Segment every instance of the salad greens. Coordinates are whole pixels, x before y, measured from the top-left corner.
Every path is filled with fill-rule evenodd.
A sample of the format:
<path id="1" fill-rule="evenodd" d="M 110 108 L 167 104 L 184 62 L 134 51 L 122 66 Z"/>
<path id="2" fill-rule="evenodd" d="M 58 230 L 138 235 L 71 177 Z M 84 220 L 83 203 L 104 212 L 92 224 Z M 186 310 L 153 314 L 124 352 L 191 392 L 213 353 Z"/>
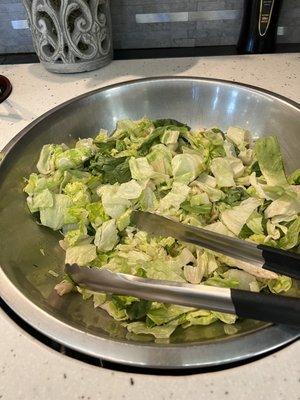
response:
<path id="1" fill-rule="evenodd" d="M 27 204 L 31 213 L 39 216 L 40 224 L 62 233 L 61 247 L 66 251 L 66 263 L 76 263 L 83 267 L 102 268 L 143 277 L 206 285 L 276 293 L 287 292 L 292 287 L 292 279 L 193 245 L 179 242 L 172 238 L 153 237 L 131 225 L 130 216 L 132 210 L 137 209 L 150 211 L 171 217 L 181 222 L 254 242 L 285 249 L 297 249 L 299 244 L 300 220 L 300 176 L 299 169 L 286 178 L 278 141 L 274 136 L 266 137 L 253 141 L 249 132 L 237 127 L 230 127 L 226 133 L 217 128 L 193 130 L 187 125 L 170 119 L 152 121 L 145 118 L 137 121 L 125 120 L 118 122 L 114 132 L 110 137 L 104 129 L 93 139 L 79 139 L 72 148 L 62 144 L 48 144 L 43 146 L 37 165 L 38 173 L 32 173 L 26 181 Z M 208 325 L 218 320 L 223 322 L 227 333 L 229 324 L 234 324 L 237 317 L 222 313 L 141 300 L 131 296 L 119 296 L 93 292 L 76 286 L 67 277 L 55 287 L 60 296 L 76 290 L 84 300 L 92 299 L 94 306 L 103 309 L 116 321 L 121 321 L 130 334 L 152 335 L 156 341 L 166 341 L 178 326 L 185 328 L 194 325 Z"/>

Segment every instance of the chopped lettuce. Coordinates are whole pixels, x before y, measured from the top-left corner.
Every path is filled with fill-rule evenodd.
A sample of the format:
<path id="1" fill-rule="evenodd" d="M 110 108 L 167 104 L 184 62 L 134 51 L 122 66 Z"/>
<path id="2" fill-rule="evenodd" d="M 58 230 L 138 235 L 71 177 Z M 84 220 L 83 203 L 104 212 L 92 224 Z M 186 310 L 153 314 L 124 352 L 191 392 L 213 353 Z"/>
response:
<path id="1" fill-rule="evenodd" d="M 94 245 L 90 244 L 80 244 L 75 246 L 69 247 L 66 250 L 66 257 L 65 262 L 69 264 L 77 263 L 80 266 L 84 266 L 86 265 L 95 259 L 97 255 L 96 252 L 96 248 Z"/>
<path id="2" fill-rule="evenodd" d="M 103 185 L 98 190 L 98 194 L 101 198 L 104 210 L 107 215 L 112 218 L 118 218 L 128 209 L 130 205 L 130 201 L 124 197 L 120 197 L 118 193 L 120 187 L 116 185 Z"/>
<path id="3" fill-rule="evenodd" d="M 182 183 L 178 182 L 175 182 L 171 190 L 165 197 L 160 200 L 159 205 L 159 209 L 162 213 L 170 209 L 178 210 L 180 206 L 186 199 L 190 191 L 190 188 L 186 185 Z"/>
<path id="4" fill-rule="evenodd" d="M 106 252 L 112 250 L 118 242 L 119 238 L 118 237 L 118 232 L 116 227 L 116 223 L 114 219 L 110 219 L 102 224 L 96 231 L 95 236 L 94 243 L 99 251 Z"/>
<path id="5" fill-rule="evenodd" d="M 278 141 L 272 136 L 253 141 L 248 130 L 230 126 L 225 134 L 217 128 L 193 130 L 185 124 L 172 119 L 151 120 L 143 118 L 136 121 L 120 120 L 111 136 L 104 129 L 94 138 L 79 139 L 72 148 L 62 144 L 47 144 L 43 146 L 37 164 L 37 171 L 29 176 L 24 185 L 28 208 L 38 223 L 60 232 L 63 237 L 59 244 L 66 254 L 65 262 L 83 267 L 100 268 L 146 278 L 239 289 L 256 292 L 289 293 L 296 287 L 292 279 L 252 264 L 167 237 L 151 236 L 132 225 L 130 217 L 133 210 L 148 211 L 164 215 L 178 221 L 229 236 L 292 251 L 299 251 L 300 231 L 300 169 L 286 178 Z M 167 342 L 179 325 L 181 334 L 188 335 L 186 328 L 206 330 L 205 326 L 218 321 L 223 333 L 232 335 L 238 332 L 237 316 L 209 310 L 198 309 L 143 300 L 136 297 L 94 292 L 82 287 L 76 287 L 68 276 L 54 288 L 60 296 L 75 291 L 95 307 L 103 309 L 109 331 L 126 331 L 129 338 Z"/>
<path id="6" fill-rule="evenodd" d="M 211 170 L 216 179 L 217 183 L 218 188 L 227 187 L 233 187 L 235 186 L 233 169 L 232 168 L 229 161 L 228 160 L 224 158 L 218 157 L 219 158 L 214 158 L 211 163 Z"/>
<path id="7" fill-rule="evenodd" d="M 275 186 L 283 186 L 287 185 L 287 181 L 286 176 L 284 170 L 283 162 L 279 145 L 277 138 L 274 135 L 269 137 L 264 137 L 257 140 L 255 144 L 255 151 L 260 169 L 268 185 Z"/>
<path id="8" fill-rule="evenodd" d="M 250 132 L 246 130 L 239 127 L 229 127 L 226 134 L 226 138 L 234 144 L 240 151 L 244 150 L 246 146 L 251 144 L 251 137 Z"/>
<path id="9" fill-rule="evenodd" d="M 295 220 L 291 222 L 284 236 L 280 238 L 279 243 L 278 243 L 280 248 L 287 250 L 291 249 L 295 247 L 299 244 L 300 238 L 300 216 L 295 219 Z"/>
<path id="10" fill-rule="evenodd" d="M 238 236 L 242 229 L 242 228 L 247 222 L 251 215 L 258 207 L 262 203 L 257 199 L 253 198 L 249 198 L 239 203 L 241 204 L 230 209 L 227 209 L 221 213 L 220 219 L 226 227 L 237 236 Z"/>
<path id="11" fill-rule="evenodd" d="M 57 230 L 62 228 L 64 224 L 66 212 L 69 207 L 71 206 L 72 202 L 70 198 L 66 195 L 62 194 L 53 194 L 53 203 L 51 207 L 41 208 L 40 211 L 40 216 L 41 224 L 48 227 L 52 228 L 53 230 Z"/>
<path id="12" fill-rule="evenodd" d="M 183 154 L 179 154 L 175 155 L 172 159 L 172 172 L 175 181 L 187 184 L 196 179 L 204 169 L 204 165 L 203 160 L 201 156 L 196 154 L 190 154 L 187 153 Z"/>
<path id="13" fill-rule="evenodd" d="M 276 279 L 273 279 L 268 282 L 268 286 L 271 292 L 277 294 L 281 293 L 282 292 L 286 292 L 290 290 L 292 286 L 292 279 L 289 277 L 284 276 L 280 276 Z"/>

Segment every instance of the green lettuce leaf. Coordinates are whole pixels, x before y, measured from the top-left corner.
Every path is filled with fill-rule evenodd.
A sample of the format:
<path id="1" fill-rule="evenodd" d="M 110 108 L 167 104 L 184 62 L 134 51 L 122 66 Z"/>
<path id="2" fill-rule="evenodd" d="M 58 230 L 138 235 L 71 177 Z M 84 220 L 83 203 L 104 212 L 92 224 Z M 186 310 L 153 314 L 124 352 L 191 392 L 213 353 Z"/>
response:
<path id="1" fill-rule="evenodd" d="M 196 179 L 205 168 L 205 166 L 202 158 L 200 155 L 192 154 L 184 153 L 186 154 L 179 154 L 175 155 L 172 159 L 172 171 L 175 181 L 187 184 Z"/>
<path id="2" fill-rule="evenodd" d="M 101 154 L 97 154 L 94 159 L 90 164 L 89 170 L 95 174 L 100 172 L 102 179 L 103 183 L 113 184 L 116 183 L 121 183 L 128 182 L 131 178 L 131 173 L 129 163 L 129 157 L 117 157 L 117 158 L 110 156 L 106 156 Z"/>
<path id="3" fill-rule="evenodd" d="M 188 128 L 186 129 L 188 130 L 192 129 L 187 125 L 184 123 L 182 123 L 174 119 L 158 119 L 152 122 L 154 123 L 155 128 L 167 126 L 182 127 Z"/>
<path id="4" fill-rule="evenodd" d="M 103 207 L 106 214 L 112 218 L 117 218 L 121 216 L 130 206 L 130 202 L 128 199 L 120 197 L 118 193 L 119 186 L 115 185 L 116 186 L 109 185 L 105 185 L 100 187 L 97 191 L 98 194 L 101 198 Z"/>
<path id="5" fill-rule="evenodd" d="M 222 287 L 229 288 L 237 288 L 239 285 L 239 281 L 235 278 L 230 278 L 224 277 L 215 273 L 214 275 L 203 282 L 205 285 L 212 286 Z"/>
<path id="6" fill-rule="evenodd" d="M 113 301 L 109 300 L 104 303 L 103 302 L 100 306 L 101 309 L 103 309 L 112 317 L 117 321 L 123 321 L 128 319 L 128 316 L 126 312 L 126 309 L 122 309 L 117 306 Z"/>
<path id="7" fill-rule="evenodd" d="M 269 137 L 265 137 L 258 139 L 255 143 L 255 151 L 256 155 L 259 165 L 261 171 L 268 185 L 273 186 L 283 186 L 287 185 L 287 181 L 286 176 L 284 170 L 283 162 L 279 145 L 277 138 L 274 135 Z"/>
<path id="8" fill-rule="evenodd" d="M 118 236 L 118 232 L 116 226 L 116 221 L 113 219 L 103 222 L 103 223 L 96 231 L 94 242 L 94 243 L 99 251 L 106 252 L 112 250 L 118 242 L 119 238 Z"/>
<path id="9" fill-rule="evenodd" d="M 149 319 L 153 324 L 157 325 L 161 325 L 166 324 L 182 315 L 194 310 L 194 308 L 182 306 L 174 305 L 168 305 L 162 304 L 158 307 L 152 308 L 147 312 L 147 319 L 149 324 Z"/>
<path id="10" fill-rule="evenodd" d="M 143 188 L 138 182 L 133 179 L 129 181 L 120 185 L 117 192 L 117 196 L 120 196 L 121 198 L 131 200 L 139 198 L 142 192 Z"/>
<path id="11" fill-rule="evenodd" d="M 227 159 L 218 157 L 214 158 L 211 162 L 211 170 L 216 179 L 217 185 L 219 188 L 226 187 L 233 187 L 235 186 L 233 170 L 232 169 L 230 163 Z"/>
<path id="12" fill-rule="evenodd" d="M 36 212 L 43 209 L 50 208 L 53 206 L 54 201 L 52 193 L 48 189 L 44 189 L 33 196 L 28 196 L 27 199 L 27 204 L 30 211 L 32 213 Z"/>
<path id="13" fill-rule="evenodd" d="M 283 249 L 288 250 L 293 248 L 299 244 L 300 239 L 299 234 L 300 236 L 300 217 L 299 215 L 289 226 L 287 232 L 279 241 L 278 243 L 279 247 Z"/>
<path id="14" fill-rule="evenodd" d="M 86 205 L 86 209 L 88 213 L 88 218 L 91 223 L 93 226 L 95 228 L 101 225 L 101 224 L 109 219 L 108 215 L 105 213 L 104 208 L 101 202 L 99 201 L 97 202 L 93 202 Z"/>
<path id="15" fill-rule="evenodd" d="M 154 171 L 158 172 L 159 173 L 170 175 L 172 174 L 172 169 L 171 165 L 172 155 L 171 151 L 164 145 L 163 144 L 160 144 L 153 146 L 150 153 L 148 154 L 147 158 Z"/>
<path id="16" fill-rule="evenodd" d="M 180 206 L 186 199 L 190 191 L 190 188 L 186 185 L 182 183 L 178 182 L 174 182 L 173 186 L 171 190 L 165 197 L 160 200 L 159 205 L 159 210 L 162 212 L 166 211 L 170 209 L 178 210 Z"/>
<path id="17" fill-rule="evenodd" d="M 268 286 L 271 292 L 277 294 L 281 293 L 282 292 L 286 292 L 291 289 L 292 285 L 292 280 L 290 277 L 282 276 L 281 276 L 276 279 L 268 281 Z"/>
<path id="18" fill-rule="evenodd" d="M 72 204 L 71 200 L 68 196 L 61 194 L 54 194 L 53 197 L 53 204 L 51 207 L 40 209 L 40 218 L 42 225 L 52 228 L 53 230 L 57 230 L 62 228 L 65 222 L 65 215 L 68 209 Z"/>
<path id="19" fill-rule="evenodd" d="M 50 174 L 50 173 L 55 171 L 56 167 L 56 158 L 63 153 L 66 147 L 65 145 L 48 144 L 43 146 L 40 155 L 37 165 L 37 168 L 40 173 L 45 175 Z"/>
<path id="20" fill-rule="evenodd" d="M 223 201 L 231 206 L 234 206 L 240 204 L 240 202 L 250 197 L 246 190 L 242 187 L 234 187 L 236 188 L 232 188 L 224 189 L 225 196 L 223 200 Z"/>
<path id="21" fill-rule="evenodd" d="M 226 134 L 226 138 L 229 140 L 241 151 L 245 149 L 245 147 L 251 144 L 251 137 L 250 133 L 246 130 L 239 127 L 229 127 Z"/>
<path id="22" fill-rule="evenodd" d="M 298 169 L 294 171 L 288 178 L 288 183 L 292 185 L 300 185 L 300 169 Z"/>
<path id="23" fill-rule="evenodd" d="M 67 195 L 72 199 L 72 203 L 75 205 L 80 207 L 85 206 L 89 203 L 90 203 L 90 195 L 89 191 L 87 187 L 84 183 L 76 181 L 77 182 L 71 182 L 67 184 L 66 185 L 63 190 L 63 193 Z"/>
<path id="24" fill-rule="evenodd" d="M 152 177 L 153 177 L 154 173 L 154 169 L 152 167 L 149 163 L 146 157 L 135 158 L 131 157 L 129 161 L 129 165 L 132 177 L 134 179 L 141 182 L 146 181 Z"/>
<path id="25" fill-rule="evenodd" d="M 75 246 L 69 247 L 66 250 L 66 254 L 65 263 L 71 264 L 75 263 L 79 265 L 80 266 L 86 266 L 92 261 L 96 258 L 97 254 L 96 253 L 96 248 L 97 247 L 92 244 L 80 244 Z"/>
<path id="26" fill-rule="evenodd" d="M 261 203 L 258 199 L 253 198 L 249 198 L 242 201 L 239 206 L 235 206 L 231 209 L 228 209 L 222 212 L 220 218 L 224 225 L 237 236 L 238 236 L 241 230 L 248 220 L 253 212 L 258 208 Z"/>
<path id="27" fill-rule="evenodd" d="M 230 280 L 234 280 L 238 282 L 237 288 L 244 290 L 248 290 L 258 292 L 260 291 L 260 287 L 258 282 L 254 276 L 244 271 L 243 271 L 236 269 L 230 269 L 224 273 L 223 276 L 228 279 Z"/>
<path id="28" fill-rule="evenodd" d="M 300 193 L 299 191 L 296 198 L 293 198 L 287 194 L 285 194 L 272 202 L 265 210 L 264 213 L 266 218 L 281 217 L 283 221 L 284 220 L 295 215 L 296 214 L 300 213 Z"/>

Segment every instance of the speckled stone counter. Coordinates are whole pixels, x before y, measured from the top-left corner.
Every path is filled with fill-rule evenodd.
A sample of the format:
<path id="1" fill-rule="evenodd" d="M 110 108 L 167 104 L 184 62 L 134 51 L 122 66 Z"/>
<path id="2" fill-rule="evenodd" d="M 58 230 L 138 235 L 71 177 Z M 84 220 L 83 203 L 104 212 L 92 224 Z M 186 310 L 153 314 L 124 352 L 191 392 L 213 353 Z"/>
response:
<path id="1" fill-rule="evenodd" d="M 273 399 L 300 400 L 300 345 L 299 341 L 271 355 L 245 365 L 220 371 L 184 376 L 156 376 L 119 372 L 103 369 L 69 358 L 46 347 L 31 337 L 0 312 L 0 400 L 70 400 L 116 400 L 121 399 L 150 400 L 177 399 L 202 400 L 221 399 L 258 400 Z M 104 69 L 78 75 L 56 75 L 48 73 L 38 64 L 0 66 L 0 74 L 6 75 L 14 85 L 11 97 L 0 106 L 0 149 L 24 127 L 34 119 L 56 105 L 82 93 L 110 84 L 140 77 L 171 75 L 182 75 L 220 78 L 259 86 L 278 93 L 300 102 L 300 54 L 281 54 L 279 55 L 242 56 L 122 61 L 115 61 Z"/>

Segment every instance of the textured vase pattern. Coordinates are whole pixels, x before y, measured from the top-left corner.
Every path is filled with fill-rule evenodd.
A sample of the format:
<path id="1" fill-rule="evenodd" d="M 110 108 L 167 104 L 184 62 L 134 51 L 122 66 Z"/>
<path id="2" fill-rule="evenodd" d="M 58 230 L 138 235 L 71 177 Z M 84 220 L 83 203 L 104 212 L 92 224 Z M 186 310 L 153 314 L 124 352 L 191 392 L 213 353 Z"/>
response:
<path id="1" fill-rule="evenodd" d="M 91 70 L 102 66 L 108 63 L 112 57 L 112 42 L 109 0 L 23 0 L 28 16 L 30 26 L 32 33 L 35 50 L 40 59 L 45 65 L 46 68 L 54 72 L 77 72 Z"/>

